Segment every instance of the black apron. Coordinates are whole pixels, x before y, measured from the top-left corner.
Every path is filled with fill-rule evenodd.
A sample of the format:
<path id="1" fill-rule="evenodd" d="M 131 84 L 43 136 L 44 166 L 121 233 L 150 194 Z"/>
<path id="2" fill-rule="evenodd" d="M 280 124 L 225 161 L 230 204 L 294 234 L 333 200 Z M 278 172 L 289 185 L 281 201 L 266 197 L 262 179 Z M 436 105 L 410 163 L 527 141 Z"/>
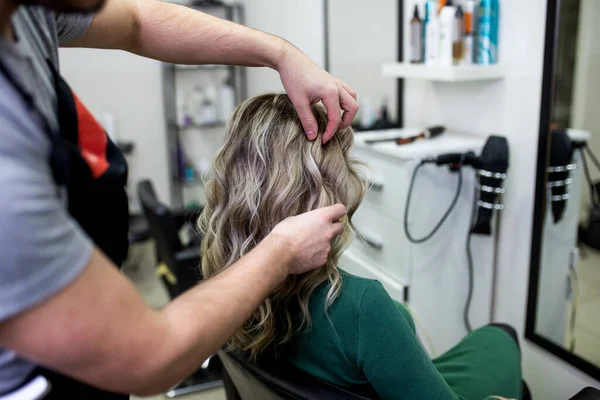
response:
<path id="1" fill-rule="evenodd" d="M 127 164 L 122 154 L 90 112 L 79 100 L 49 61 L 48 63 L 54 76 L 58 107 L 59 134 L 54 134 L 48 125 L 45 130 L 52 144 L 52 149 L 49 161 L 56 185 L 65 188 L 68 195 L 68 211 L 104 254 L 120 267 L 126 257 L 128 249 L 128 226 L 129 222 L 127 194 L 125 189 L 127 181 Z M 129 395 L 110 393 L 95 388 L 55 372 L 42 368 L 36 368 L 31 377 L 42 375 L 51 383 L 51 391 L 43 398 L 47 400 L 72 398 L 91 400 L 128 400 Z M 23 90 L 12 77 L 8 70 L 0 62 L 0 70 L 24 98 L 30 108 L 34 107 L 31 96 Z"/>

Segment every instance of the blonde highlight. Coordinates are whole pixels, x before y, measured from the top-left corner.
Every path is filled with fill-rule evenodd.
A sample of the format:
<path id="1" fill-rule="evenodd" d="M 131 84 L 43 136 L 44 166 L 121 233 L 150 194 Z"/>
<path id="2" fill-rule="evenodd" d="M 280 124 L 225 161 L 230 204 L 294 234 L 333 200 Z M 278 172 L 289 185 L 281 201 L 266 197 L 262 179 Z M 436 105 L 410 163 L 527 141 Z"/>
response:
<path id="1" fill-rule="evenodd" d="M 251 358 L 256 359 L 269 345 L 285 343 L 290 340 L 296 329 L 310 328 L 309 300 L 317 287 L 326 282 L 330 285 L 325 304 L 326 309 L 335 301 L 341 289 L 341 278 L 336 266 L 343 251 L 351 241 L 351 219 L 366 191 L 360 172 L 361 163 L 350 155 L 353 144 L 353 130 L 349 128 L 339 130 L 325 146 L 321 144 L 320 136 L 313 142 L 307 140 L 296 112 L 288 96 L 284 94 L 265 94 L 246 101 L 236 108 L 226 130 L 225 142 L 213 160 L 213 177 L 205 184 L 206 206 L 199 220 L 199 228 L 202 235 L 202 270 L 205 280 L 228 267 L 253 248 L 280 222 L 288 217 L 337 203 L 343 203 L 347 209 L 344 232 L 332 241 L 330 255 L 324 267 L 306 274 L 289 276 L 258 308 L 250 319 L 234 335 L 228 343 L 229 349 L 250 353 Z M 323 132 L 327 123 L 326 111 L 320 106 L 312 106 L 319 126 L 319 132 Z M 299 309 L 301 318 L 299 326 L 294 326 L 293 309 Z"/>

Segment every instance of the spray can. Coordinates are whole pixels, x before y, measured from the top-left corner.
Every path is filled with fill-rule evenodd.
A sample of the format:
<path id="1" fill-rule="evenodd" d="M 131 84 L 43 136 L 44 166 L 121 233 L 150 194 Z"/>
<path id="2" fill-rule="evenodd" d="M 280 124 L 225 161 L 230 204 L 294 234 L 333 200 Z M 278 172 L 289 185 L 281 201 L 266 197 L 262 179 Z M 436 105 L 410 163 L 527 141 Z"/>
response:
<path id="1" fill-rule="evenodd" d="M 462 62 L 465 65 L 469 65 L 474 63 L 474 27 L 475 5 L 475 0 L 467 0 L 464 18 L 464 56 Z"/>
<path id="2" fill-rule="evenodd" d="M 441 66 L 451 66 L 453 63 L 453 40 L 456 35 L 455 22 L 456 8 L 451 0 L 447 0 L 445 5 L 441 10 L 439 20 L 440 33 L 439 46 L 439 62 Z"/>
<path id="3" fill-rule="evenodd" d="M 411 63 L 420 63 L 423 61 L 422 50 L 423 52 L 422 37 L 422 22 L 419 15 L 419 10 L 418 5 L 415 5 L 414 10 L 413 18 L 410 22 L 411 32 Z"/>
<path id="4" fill-rule="evenodd" d="M 499 0 L 492 0 L 492 15 L 491 36 L 491 40 L 492 46 L 493 64 L 497 64 L 499 61 L 499 46 L 498 48 L 499 40 L 499 19 L 500 7 Z"/>
<path id="5" fill-rule="evenodd" d="M 498 12 L 499 7 L 498 0 L 481 0 L 479 11 L 477 54 L 476 56 L 477 64 L 484 65 L 491 65 L 497 63 L 498 53 L 497 45 L 498 37 Z"/>
<path id="6" fill-rule="evenodd" d="M 425 4 L 425 23 L 424 21 L 425 50 L 424 54 L 425 60 L 425 64 L 430 65 L 437 65 L 438 61 L 439 43 L 439 24 L 437 12 L 437 3 L 433 0 L 428 0 Z"/>
<path id="7" fill-rule="evenodd" d="M 464 54 L 464 40 L 465 36 L 464 25 L 464 13 L 462 8 L 459 4 L 456 9 L 454 25 L 452 52 L 453 62 L 454 65 L 458 65 L 463 62 Z"/>

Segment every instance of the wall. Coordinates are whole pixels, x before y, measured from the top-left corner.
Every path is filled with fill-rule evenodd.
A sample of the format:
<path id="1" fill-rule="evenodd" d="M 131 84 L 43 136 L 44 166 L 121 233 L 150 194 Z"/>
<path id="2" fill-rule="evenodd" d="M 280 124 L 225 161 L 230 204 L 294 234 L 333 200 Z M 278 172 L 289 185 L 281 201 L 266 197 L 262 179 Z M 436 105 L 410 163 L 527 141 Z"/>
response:
<path id="1" fill-rule="evenodd" d="M 286 39 L 308 55 L 320 66 L 324 66 L 324 17 L 322 0 L 242 0 L 241 3 L 245 4 L 245 25 L 271 33 Z M 284 91 L 276 71 L 266 68 L 248 68 L 248 92 L 249 96 L 271 91 Z"/>

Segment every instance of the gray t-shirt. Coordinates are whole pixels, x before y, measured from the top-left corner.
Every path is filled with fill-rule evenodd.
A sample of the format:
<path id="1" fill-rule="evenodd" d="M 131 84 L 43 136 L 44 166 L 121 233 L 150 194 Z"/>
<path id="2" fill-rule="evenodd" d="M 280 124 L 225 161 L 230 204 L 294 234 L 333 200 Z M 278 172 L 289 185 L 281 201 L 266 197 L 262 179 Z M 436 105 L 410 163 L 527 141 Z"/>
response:
<path id="1" fill-rule="evenodd" d="M 55 134 L 58 126 L 56 112 L 57 102 L 48 60 L 58 68 L 58 42 L 67 42 L 81 35 L 89 26 L 92 16 L 75 14 L 71 15 L 54 13 L 38 6 L 21 6 L 13 16 L 12 25 L 17 39 L 16 44 L 0 38 L 0 60 L 20 87 L 34 98 L 34 110 L 29 109 L 19 93 L 4 74 L 0 74 L 0 323 L 5 320 L 38 304 L 56 293 L 72 282 L 88 263 L 93 243 L 67 212 L 64 188 L 56 187 L 48 161 L 51 147 L 48 135 Z M 0 348 L 0 394 L 19 385 L 34 368 L 34 364 L 5 349 Z"/>

